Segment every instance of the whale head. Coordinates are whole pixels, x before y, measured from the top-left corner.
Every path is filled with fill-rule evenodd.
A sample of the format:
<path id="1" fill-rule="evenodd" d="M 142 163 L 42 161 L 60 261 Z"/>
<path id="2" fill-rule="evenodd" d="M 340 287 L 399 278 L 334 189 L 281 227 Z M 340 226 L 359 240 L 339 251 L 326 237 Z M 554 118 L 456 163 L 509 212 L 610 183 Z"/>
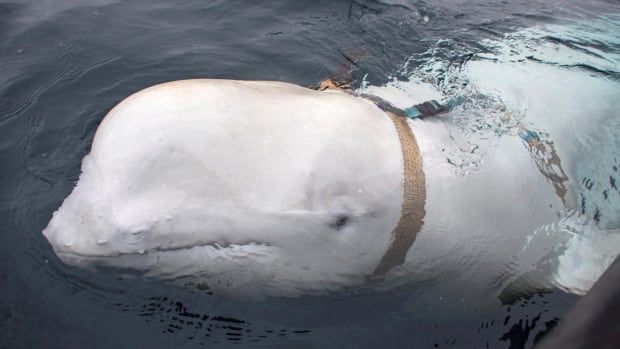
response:
<path id="1" fill-rule="evenodd" d="M 60 259 L 69 264 L 86 268 L 99 267 L 129 269 L 149 277 L 190 280 L 195 283 L 224 284 L 229 288 L 269 294 L 294 294 L 336 289 L 363 282 L 374 270 L 388 247 L 390 235 L 400 216 L 403 164 L 397 135 L 389 119 L 372 103 L 341 93 L 321 93 L 287 84 L 198 81 L 166 84 L 143 91 L 127 99 L 109 113 L 97 130 L 91 151 L 82 161 L 82 172 L 75 188 L 55 213 L 43 233 Z M 236 110 L 247 104 L 256 116 L 249 118 L 245 110 Z"/>

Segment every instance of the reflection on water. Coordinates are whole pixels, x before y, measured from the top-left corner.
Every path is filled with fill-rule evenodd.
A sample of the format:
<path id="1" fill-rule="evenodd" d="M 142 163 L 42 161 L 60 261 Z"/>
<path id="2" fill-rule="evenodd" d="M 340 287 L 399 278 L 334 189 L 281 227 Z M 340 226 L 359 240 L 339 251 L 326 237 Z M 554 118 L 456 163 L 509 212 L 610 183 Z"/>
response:
<path id="1" fill-rule="evenodd" d="M 196 1 L 178 7 L 163 3 L 98 1 L 89 3 L 40 1 L 0 4 L 2 49 L 0 57 L 0 150 L 3 161 L 1 182 L 0 299 L 1 347 L 117 347 L 228 346 L 239 341 L 273 347 L 369 347 L 414 345 L 418 347 L 528 347 L 563 316 L 577 298 L 563 290 L 582 293 L 620 250 L 620 189 L 619 83 L 620 49 L 618 6 L 609 2 L 513 2 L 437 1 L 430 4 L 414 1 L 364 1 L 297 4 L 274 2 L 268 6 L 221 2 L 206 4 Z M 450 140 L 442 156 L 455 176 L 465 182 L 485 169 L 505 139 L 514 139 L 528 157 L 532 171 L 547 172 L 549 196 L 565 191 L 565 204 L 543 209 L 529 223 L 531 231 L 507 227 L 504 234 L 473 234 L 468 241 L 442 241 L 441 233 L 458 232 L 457 211 L 442 212 L 431 228 L 443 255 L 419 255 L 380 286 L 319 297 L 242 302 L 141 280 L 120 280 L 111 275 L 99 275 L 69 268 L 58 261 L 40 232 L 78 178 L 80 161 L 87 152 L 97 125 L 110 107 L 132 92 L 158 82 L 199 76 L 283 80 L 311 86 L 326 76 L 352 75 L 354 84 L 405 107 L 429 99 L 452 101 L 452 110 L 446 118 Z M 541 197 L 534 187 L 528 194 L 534 206 Z M 495 246 L 494 251 L 480 251 L 486 246 Z"/>

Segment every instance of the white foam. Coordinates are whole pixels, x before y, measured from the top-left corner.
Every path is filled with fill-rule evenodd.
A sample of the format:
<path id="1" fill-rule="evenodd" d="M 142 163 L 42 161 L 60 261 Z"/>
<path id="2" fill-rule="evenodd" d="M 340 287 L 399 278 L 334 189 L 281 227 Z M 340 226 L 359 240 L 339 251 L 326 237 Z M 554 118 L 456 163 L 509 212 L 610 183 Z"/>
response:
<path id="1" fill-rule="evenodd" d="M 620 51 L 608 52 L 587 43 L 592 42 L 607 46 L 609 50 L 620 45 L 620 31 L 612 28 L 618 24 L 600 19 L 571 25 L 554 25 L 534 27 L 508 34 L 502 40 L 487 40 L 481 43 L 491 52 L 477 55 L 462 66 L 436 59 L 407 72 L 410 76 L 408 81 L 393 80 L 382 86 L 364 86 L 360 91 L 374 94 L 402 108 L 431 99 L 446 101 L 456 97 L 465 97 L 465 103 L 451 111 L 450 115 L 443 117 L 449 125 L 452 139 L 445 152 L 452 162 L 465 174 L 476 171 L 476 166 L 485 161 L 486 155 L 497 144 L 491 140 L 508 135 L 514 135 L 524 129 L 544 132 L 553 143 L 571 180 L 567 202 L 569 208 L 586 211 L 586 216 L 558 219 L 563 223 L 554 225 L 555 241 L 564 241 L 557 249 L 551 281 L 560 287 L 578 294 L 585 293 L 620 253 L 620 194 L 609 182 L 613 164 L 620 160 L 620 122 L 616 118 L 620 105 L 620 85 L 616 80 L 608 78 L 604 72 L 618 73 L 620 69 Z M 524 247 L 533 240 L 533 235 L 524 236 Z M 582 182 L 586 179 L 594 183 L 587 189 Z M 571 45 L 563 44 L 563 40 L 571 40 Z M 400 73 L 409 68 L 406 63 Z M 620 176 L 616 175 L 616 181 L 620 183 Z"/>

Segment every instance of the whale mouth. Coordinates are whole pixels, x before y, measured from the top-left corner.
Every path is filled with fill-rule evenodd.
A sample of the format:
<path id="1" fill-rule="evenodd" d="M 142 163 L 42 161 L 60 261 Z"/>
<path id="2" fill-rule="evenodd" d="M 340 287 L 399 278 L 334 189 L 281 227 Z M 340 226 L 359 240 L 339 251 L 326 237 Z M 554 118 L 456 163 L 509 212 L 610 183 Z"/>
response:
<path id="1" fill-rule="evenodd" d="M 193 260 L 200 257 L 215 254 L 223 256 L 239 256 L 239 253 L 256 253 L 257 247 L 266 248 L 273 248 L 273 244 L 251 240 L 246 241 L 223 241 L 194 244 L 176 247 L 158 247 L 142 250 L 127 252 L 120 252 L 84 253 L 78 251 L 64 250 L 55 252 L 59 259 L 65 264 L 97 272 L 107 272 L 125 275 L 148 275 L 154 272 L 156 275 L 174 277 L 185 274 L 185 268 L 177 269 L 168 276 L 169 272 L 159 272 L 162 262 L 171 258 L 178 260 L 179 256 L 189 256 L 183 260 Z M 190 270 L 194 267 L 186 266 Z"/>
<path id="2" fill-rule="evenodd" d="M 73 258 L 93 259 L 100 258 L 115 258 L 127 256 L 138 256 L 151 255 L 159 253 L 165 253 L 181 251 L 186 251 L 197 248 L 211 248 L 215 250 L 222 250 L 231 249 L 235 247 L 255 246 L 270 247 L 274 247 L 274 245 L 263 241 L 251 240 L 242 240 L 238 241 L 220 241 L 203 243 L 199 242 L 189 245 L 166 247 L 162 246 L 158 246 L 146 249 L 139 249 L 127 252 L 121 251 L 100 251 L 103 253 L 81 252 L 64 248 L 59 250 L 54 246 L 54 251 L 59 257 L 63 256 Z"/>

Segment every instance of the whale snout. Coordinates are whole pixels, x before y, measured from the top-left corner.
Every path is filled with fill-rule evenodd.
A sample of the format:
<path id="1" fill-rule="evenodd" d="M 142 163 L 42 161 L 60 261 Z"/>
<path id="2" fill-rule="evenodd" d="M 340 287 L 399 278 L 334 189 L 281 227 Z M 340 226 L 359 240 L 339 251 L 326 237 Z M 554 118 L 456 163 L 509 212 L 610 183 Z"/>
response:
<path id="1" fill-rule="evenodd" d="M 137 272 L 145 272 L 152 268 L 157 262 L 157 255 L 150 253 L 136 244 L 127 243 L 123 238 L 124 234 L 116 234 L 114 228 L 95 221 L 89 220 L 86 215 L 77 219 L 74 214 L 68 214 L 63 206 L 54 215 L 42 233 L 49 242 L 55 253 L 63 263 L 81 268 L 96 269 L 100 267 L 115 268 Z"/>
<path id="2" fill-rule="evenodd" d="M 88 202 L 78 201 L 71 195 L 53 215 L 47 226 L 42 233 L 51 245 L 54 251 L 65 263 L 82 265 L 76 262 L 76 256 L 82 261 L 91 260 L 102 257 L 112 257 L 135 252 L 140 252 L 137 247 L 128 243 L 126 236 L 110 223 L 105 214 L 99 214 Z"/>
<path id="3" fill-rule="evenodd" d="M 109 256 L 110 252 L 106 246 L 109 242 L 105 239 L 92 238 L 87 225 L 66 216 L 62 208 L 55 212 L 47 227 L 42 232 L 45 237 L 51 245 L 55 253 L 66 263 L 76 265 L 79 257 L 96 257 Z"/>

